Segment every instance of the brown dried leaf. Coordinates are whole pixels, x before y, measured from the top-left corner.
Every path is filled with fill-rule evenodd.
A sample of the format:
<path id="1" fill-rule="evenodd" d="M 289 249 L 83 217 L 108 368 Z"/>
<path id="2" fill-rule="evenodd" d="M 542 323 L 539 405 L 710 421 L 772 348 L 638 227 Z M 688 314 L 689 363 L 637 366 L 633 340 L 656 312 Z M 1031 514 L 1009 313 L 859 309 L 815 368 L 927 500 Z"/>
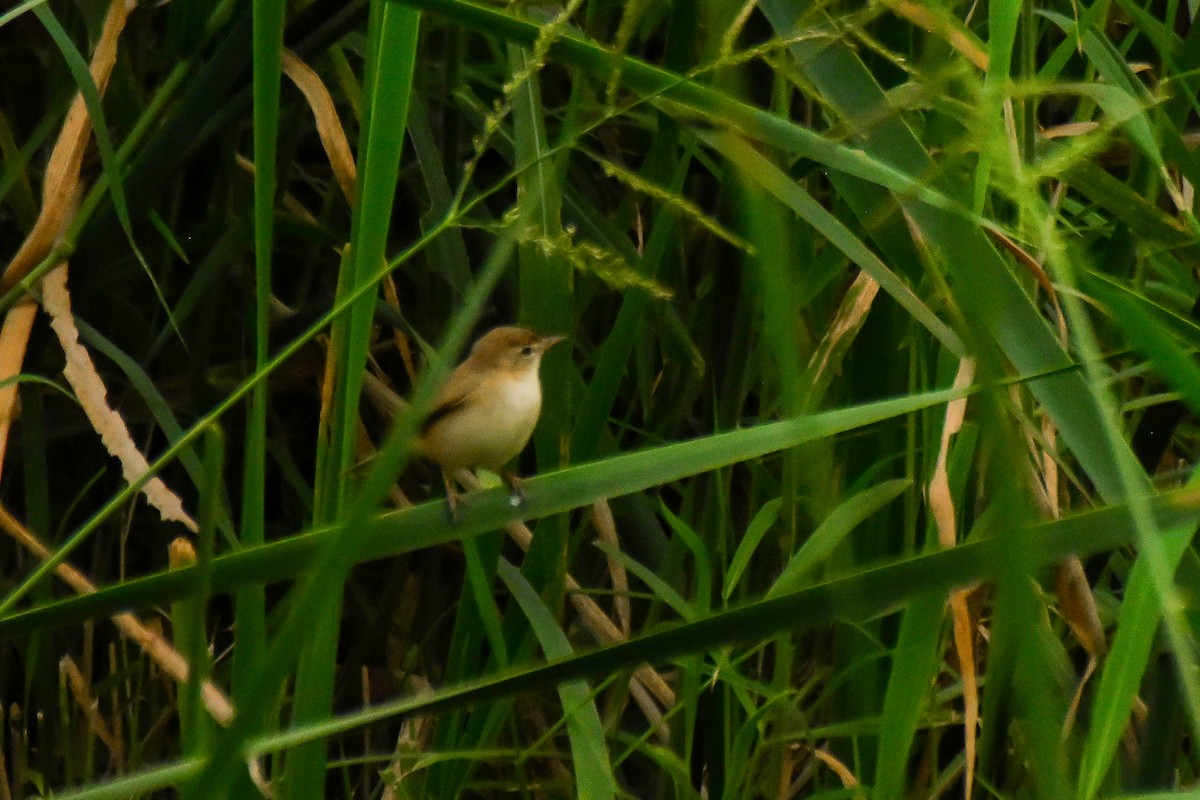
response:
<path id="1" fill-rule="evenodd" d="M 1077 687 L 1065 717 L 1062 734 L 1062 741 L 1065 742 L 1073 728 L 1082 699 L 1084 689 L 1097 668 L 1099 664 L 1099 659 L 1093 655 L 1088 661 L 1085 671 Z"/>
<path id="2" fill-rule="evenodd" d="M 42 280 L 43 304 L 66 357 L 63 374 L 73 389 L 85 413 L 108 452 L 120 461 L 125 480 L 130 483 L 140 480 L 150 468 L 148 462 L 137 448 L 122 418 L 107 405 L 107 391 L 87 351 L 79 341 L 78 330 L 74 324 L 67 287 L 67 266 L 64 262 Z M 164 520 L 180 522 L 195 534 L 199 527 L 184 510 L 181 499 L 171 491 L 161 479 L 153 476 L 142 488 L 142 492 Z"/>
<path id="3" fill-rule="evenodd" d="M 1094 658 L 1102 657 L 1106 651 L 1106 639 L 1094 596 L 1079 558 L 1073 555 L 1059 564 L 1056 573 L 1055 587 L 1063 616 L 1074 634 L 1086 651 Z"/>
<path id="4" fill-rule="evenodd" d="M 947 464 L 950 440 L 961 428 L 965 415 L 967 397 L 962 397 L 948 403 L 937 459 L 928 492 L 928 501 L 933 515 L 940 543 L 944 548 L 956 545 L 956 528 L 954 510 L 948 482 Z M 975 363 L 972 358 L 961 359 L 953 385 L 954 389 L 962 389 L 970 385 L 974 375 Z"/>
<path id="5" fill-rule="evenodd" d="M 949 603 L 952 614 L 955 646 L 963 679 L 965 746 L 965 799 L 970 800 L 973 788 L 978 720 L 978 687 L 975 666 L 974 637 L 967 600 L 970 590 L 962 589 L 951 593 Z M 949 485 L 947 466 L 950 440 L 961 428 L 965 415 L 967 401 L 965 397 L 949 402 L 947 409 L 935 469 L 928 488 L 927 498 L 941 545 L 948 548 L 955 546 L 957 539 L 954 507 Z M 969 386 L 973 378 L 976 363 L 970 358 L 961 359 L 953 385 L 957 390 Z"/>
<path id="6" fill-rule="evenodd" d="M 37 306 L 30 297 L 22 297 L 6 314 L 3 326 L 0 330 L 0 379 L 8 380 L 17 376 L 21 371 L 29 337 L 36 314 Z M 0 389 L 0 470 L 2 470 L 12 421 L 16 415 L 16 405 L 18 397 L 18 383 L 13 383 Z"/>
<path id="7" fill-rule="evenodd" d="M 42 206 L 33 227 L 0 278 L 0 291 L 8 291 L 49 255 L 56 239 L 75 214 L 75 199 L 79 186 L 79 174 L 91 127 L 83 95 L 77 94 L 71 106 L 47 164 L 43 186 Z M 0 337 L 0 381 L 12 378 L 20 373 L 35 311 L 31 301 L 21 301 L 8 312 Z M 116 59 L 118 39 L 133 5 L 121 0 L 113 0 L 110 5 L 93 58 L 91 68 L 93 79 L 102 96 Z M 2 466 L 18 389 L 15 384 L 0 391 L 0 466 Z"/>
<path id="8" fill-rule="evenodd" d="M 314 114 L 318 134 L 329 158 L 331 167 L 347 202 L 352 204 L 354 200 L 356 177 L 356 167 L 352 153 L 331 96 L 319 76 L 291 51 L 284 50 L 282 62 L 283 71 L 303 93 Z"/>
<path id="9" fill-rule="evenodd" d="M 79 185 L 79 173 L 91 128 L 90 120 L 82 95 L 77 94 L 70 108 L 47 165 L 44 179 L 42 204 L 37 221 L 0 279 L 0 291 L 10 290 L 49 254 L 56 238 L 69 222 L 75 211 L 74 201 Z M 91 75 L 99 91 L 103 95 L 117 57 L 117 42 L 134 4 L 121 0 L 112 0 L 91 63 Z"/>
<path id="10" fill-rule="evenodd" d="M 885 5 L 898 15 L 927 31 L 940 37 L 981 71 L 987 71 L 990 57 L 976 40 L 972 38 L 963 24 L 947 12 L 934 10 L 910 0 L 885 0 Z"/>
<path id="11" fill-rule="evenodd" d="M 173 570 L 180 569 L 193 565 L 197 562 L 197 556 L 194 545 L 188 538 L 180 536 L 173 540 L 168 547 L 168 558 L 169 568 Z"/>
<path id="12" fill-rule="evenodd" d="M 1065 138 L 1078 136 L 1093 132 L 1101 128 L 1099 121 L 1078 121 L 1049 127 L 1041 130 L 1041 136 L 1046 139 L 1051 140 L 1059 138 Z"/>
<path id="13" fill-rule="evenodd" d="M 844 354 L 862 327 L 879 290 L 879 284 L 865 271 L 858 274 L 844 296 L 833 320 L 807 364 L 804 396 L 801 401 L 802 408 L 810 410 L 816 408 L 833 378 Z"/>

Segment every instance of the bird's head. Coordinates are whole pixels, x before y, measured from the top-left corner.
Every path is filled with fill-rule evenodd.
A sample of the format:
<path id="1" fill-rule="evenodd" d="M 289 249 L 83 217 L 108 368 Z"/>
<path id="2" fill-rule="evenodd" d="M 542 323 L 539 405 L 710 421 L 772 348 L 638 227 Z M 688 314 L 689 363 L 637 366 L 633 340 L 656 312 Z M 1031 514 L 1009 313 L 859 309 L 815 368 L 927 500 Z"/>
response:
<path id="1" fill-rule="evenodd" d="M 468 360 L 479 368 L 518 374 L 537 370 L 544 353 L 555 344 L 564 340 L 563 336 L 542 336 L 526 328 L 511 326 L 493 328 L 474 343 Z"/>

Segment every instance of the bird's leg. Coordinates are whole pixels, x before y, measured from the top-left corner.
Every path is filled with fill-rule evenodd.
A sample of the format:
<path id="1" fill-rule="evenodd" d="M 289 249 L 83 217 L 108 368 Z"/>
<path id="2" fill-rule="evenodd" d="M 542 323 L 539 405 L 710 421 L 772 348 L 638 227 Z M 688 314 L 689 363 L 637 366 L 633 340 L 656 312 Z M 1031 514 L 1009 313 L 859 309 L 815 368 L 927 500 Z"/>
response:
<path id="1" fill-rule="evenodd" d="M 523 505 L 526 499 L 523 487 L 523 481 L 514 473 L 506 471 L 497 472 L 501 478 L 510 489 L 510 501 L 514 508 Z"/>
<path id="2" fill-rule="evenodd" d="M 453 479 L 450 471 L 442 469 L 441 472 L 445 488 L 448 512 L 451 522 L 458 522 L 458 510 L 460 506 L 460 501 L 459 496 L 454 486 Z"/>

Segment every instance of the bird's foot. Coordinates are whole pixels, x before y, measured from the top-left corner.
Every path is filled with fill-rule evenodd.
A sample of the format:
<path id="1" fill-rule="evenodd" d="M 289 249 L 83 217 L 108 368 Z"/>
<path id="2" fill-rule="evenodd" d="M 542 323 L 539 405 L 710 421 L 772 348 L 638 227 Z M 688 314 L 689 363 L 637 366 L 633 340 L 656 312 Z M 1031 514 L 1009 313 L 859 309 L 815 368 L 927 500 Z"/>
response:
<path id="1" fill-rule="evenodd" d="M 449 521 L 453 524 L 457 524 L 459 520 L 459 512 L 463 504 L 457 495 L 448 495 L 446 499 L 446 510 Z"/>
<path id="2" fill-rule="evenodd" d="M 457 523 L 459 518 L 459 510 L 462 505 L 462 501 L 453 484 L 453 479 L 449 473 L 443 471 L 443 478 L 446 492 L 447 510 L 448 516 L 451 523 Z"/>
<path id="3" fill-rule="evenodd" d="M 510 473 L 501 473 L 500 476 L 510 489 L 510 504 L 515 508 L 525 505 L 526 499 L 523 486 L 523 482 L 517 475 Z"/>

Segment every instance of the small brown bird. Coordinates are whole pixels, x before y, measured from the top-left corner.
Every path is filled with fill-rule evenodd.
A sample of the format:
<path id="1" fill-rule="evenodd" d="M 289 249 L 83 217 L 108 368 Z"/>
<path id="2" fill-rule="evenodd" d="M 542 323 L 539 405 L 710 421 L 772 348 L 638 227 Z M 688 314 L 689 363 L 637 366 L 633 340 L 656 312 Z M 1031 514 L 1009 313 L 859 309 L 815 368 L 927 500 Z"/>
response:
<path id="1" fill-rule="evenodd" d="M 454 370 L 441 390 L 434 408 L 421 425 L 415 449 L 418 454 L 438 464 L 443 474 L 451 516 L 456 517 L 458 501 L 451 476 L 454 470 L 483 468 L 499 474 L 510 487 L 517 502 L 523 498 L 520 479 L 503 468 L 525 447 L 533 432 L 541 410 L 542 395 L 539 377 L 540 359 L 550 347 L 563 340 L 563 336 L 541 336 L 525 328 L 506 326 L 492 329 L 475 342 L 467 359 Z"/>

